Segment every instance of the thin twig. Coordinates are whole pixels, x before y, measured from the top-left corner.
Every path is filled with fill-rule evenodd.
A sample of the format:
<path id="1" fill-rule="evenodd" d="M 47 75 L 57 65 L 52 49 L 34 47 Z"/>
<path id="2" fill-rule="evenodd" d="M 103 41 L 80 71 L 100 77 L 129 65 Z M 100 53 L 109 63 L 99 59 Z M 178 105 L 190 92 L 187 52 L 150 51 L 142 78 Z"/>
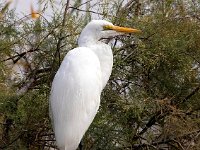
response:
<path id="1" fill-rule="evenodd" d="M 184 100 L 181 102 L 184 103 L 185 102 L 198 92 L 200 88 L 200 85 L 198 85 L 190 94 L 186 96 Z"/>
<path id="2" fill-rule="evenodd" d="M 100 15 L 104 16 L 105 14 L 93 11 L 89 10 L 85 10 L 74 7 L 70 6 L 72 7 L 68 7 L 72 9 L 73 9 L 84 12 L 88 12 Z"/>
<path id="3" fill-rule="evenodd" d="M 67 4 L 66 2 L 65 7 L 63 18 L 61 29 L 59 36 L 58 41 L 56 48 L 56 51 L 54 55 L 54 59 L 51 66 L 52 66 L 52 70 L 50 76 L 51 74 L 50 79 L 51 81 L 54 75 L 54 68 L 55 70 L 54 66 L 56 61 L 56 57 L 58 56 L 59 62 L 59 67 L 61 63 L 61 61 L 60 50 L 62 41 L 63 39 L 63 32 L 65 24 L 66 24 L 67 12 L 69 8 L 69 6 L 70 0 L 67 0 Z"/>
<path id="4" fill-rule="evenodd" d="M 15 142 L 23 135 L 25 131 L 20 134 L 9 143 L 6 145 L 0 147 L 0 149 L 5 149 L 9 147 L 9 146 Z"/>

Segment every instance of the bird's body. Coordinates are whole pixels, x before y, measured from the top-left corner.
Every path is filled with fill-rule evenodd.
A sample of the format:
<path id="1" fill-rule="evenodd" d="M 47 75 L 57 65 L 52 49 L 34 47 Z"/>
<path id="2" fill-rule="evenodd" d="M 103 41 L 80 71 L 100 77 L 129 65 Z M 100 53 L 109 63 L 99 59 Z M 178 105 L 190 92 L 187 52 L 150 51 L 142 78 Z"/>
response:
<path id="1" fill-rule="evenodd" d="M 103 27 L 106 25 L 113 26 L 112 24 L 106 21 L 100 20 L 95 20 L 88 24 L 83 30 L 80 36 L 78 41 L 79 47 L 72 50 L 66 55 L 59 69 L 56 74 L 52 84 L 50 99 L 50 108 L 55 135 L 58 147 L 62 150 L 75 150 L 78 146 L 82 138 L 89 126 L 92 122 L 98 110 L 100 103 L 100 97 L 101 93 L 107 82 L 112 71 L 113 59 L 112 51 L 110 46 L 99 41 L 103 37 L 108 34 L 109 35 L 116 35 L 116 32 L 107 31 L 103 32 Z"/>
<path id="2" fill-rule="evenodd" d="M 81 47 L 70 51 L 66 56 L 63 61 L 56 75 L 52 84 L 52 93 L 57 93 L 51 95 L 51 109 L 55 112 L 53 117 L 54 119 L 54 130 L 57 134 L 56 135 L 57 143 L 60 148 L 68 150 L 73 150 L 77 148 L 80 141 L 85 132 L 88 128 L 95 116 L 99 107 L 100 103 L 100 96 L 102 89 L 103 85 L 107 81 L 102 82 L 102 74 L 101 67 L 98 56 L 89 48 L 85 47 Z M 110 59 L 112 62 L 112 56 Z M 111 72 L 111 68 L 109 71 Z"/>
<path id="3" fill-rule="evenodd" d="M 52 110 L 57 113 L 54 113 L 54 131 L 55 129 L 57 143 L 60 148 L 68 150 L 72 150 L 76 149 L 83 135 L 89 126 L 95 115 L 98 109 L 100 101 L 100 95 L 102 87 L 102 82 L 101 84 L 102 78 L 101 73 L 100 64 L 96 55 L 88 48 L 83 47 L 75 49 L 68 53 L 63 62 L 55 77 L 53 84 L 52 93 L 58 93 L 56 95 L 52 94 L 52 101 L 51 105 L 53 106 Z M 66 86 L 69 87 L 71 88 L 66 88 Z M 91 86 L 86 86 L 89 84 Z"/>

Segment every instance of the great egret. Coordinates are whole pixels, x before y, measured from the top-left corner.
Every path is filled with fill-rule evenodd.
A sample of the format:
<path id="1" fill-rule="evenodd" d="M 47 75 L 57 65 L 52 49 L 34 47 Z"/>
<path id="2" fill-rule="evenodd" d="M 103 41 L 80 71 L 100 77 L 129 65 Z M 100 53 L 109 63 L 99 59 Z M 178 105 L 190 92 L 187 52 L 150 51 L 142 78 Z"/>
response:
<path id="1" fill-rule="evenodd" d="M 100 41 L 100 39 L 121 34 L 128 33 L 140 32 L 140 30 L 135 29 L 116 26 L 109 22 L 104 20 L 91 20 L 82 31 L 78 40 L 79 47 L 72 50 L 68 52 L 54 78 L 52 85 L 50 97 L 50 111 L 52 118 L 53 126 L 55 134 L 56 141 L 58 146 L 61 150 L 75 150 L 78 146 L 83 136 L 88 128 L 92 122 L 98 110 L 100 103 L 100 97 L 101 93 L 107 82 L 110 76 L 112 70 L 113 62 L 113 56 L 112 51 L 110 46 Z"/>

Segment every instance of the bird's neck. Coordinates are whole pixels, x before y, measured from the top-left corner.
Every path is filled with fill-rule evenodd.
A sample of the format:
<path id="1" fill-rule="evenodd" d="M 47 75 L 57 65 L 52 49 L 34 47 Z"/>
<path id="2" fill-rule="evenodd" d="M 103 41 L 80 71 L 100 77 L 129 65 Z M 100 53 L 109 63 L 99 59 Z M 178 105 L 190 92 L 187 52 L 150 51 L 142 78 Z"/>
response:
<path id="1" fill-rule="evenodd" d="M 90 45 L 97 44 L 99 42 L 97 38 L 97 36 L 93 35 L 81 34 L 78 40 L 78 45 L 81 47 L 89 47 Z"/>
<path id="2" fill-rule="evenodd" d="M 98 44 L 92 45 L 90 47 L 95 53 L 98 57 L 100 62 L 102 74 L 102 82 L 103 88 L 105 87 L 108 81 L 111 74 L 113 63 L 113 54 L 110 46 L 104 43 L 100 42 L 96 43 Z"/>
<path id="3" fill-rule="evenodd" d="M 103 89 L 106 85 L 108 81 L 111 74 L 113 63 L 113 54 L 110 46 L 109 45 L 99 41 L 93 42 L 95 41 L 88 41 L 86 42 L 81 44 L 78 46 L 82 46 L 90 48 L 97 56 L 99 59 L 101 67 L 102 77 L 102 87 Z"/>

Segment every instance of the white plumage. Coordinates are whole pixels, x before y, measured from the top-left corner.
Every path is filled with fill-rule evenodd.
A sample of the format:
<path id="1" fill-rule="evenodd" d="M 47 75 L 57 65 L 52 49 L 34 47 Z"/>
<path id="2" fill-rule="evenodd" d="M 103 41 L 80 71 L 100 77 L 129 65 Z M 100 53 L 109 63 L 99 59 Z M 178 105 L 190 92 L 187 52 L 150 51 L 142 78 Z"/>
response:
<path id="1" fill-rule="evenodd" d="M 100 103 L 100 97 L 101 93 L 107 82 L 112 71 L 113 59 L 112 51 L 110 46 L 100 41 L 101 38 L 107 38 L 111 36 L 118 35 L 123 33 L 140 32 L 139 30 L 134 29 L 115 26 L 111 23 L 103 20 L 92 20 L 83 30 L 79 38 L 78 43 L 79 47 L 72 50 L 68 52 L 63 61 L 53 80 L 51 92 L 50 97 L 50 111 L 54 129 L 56 141 L 58 146 L 61 150 L 75 150 L 78 146 L 82 138 L 89 126 L 92 122 L 98 110 Z"/>

